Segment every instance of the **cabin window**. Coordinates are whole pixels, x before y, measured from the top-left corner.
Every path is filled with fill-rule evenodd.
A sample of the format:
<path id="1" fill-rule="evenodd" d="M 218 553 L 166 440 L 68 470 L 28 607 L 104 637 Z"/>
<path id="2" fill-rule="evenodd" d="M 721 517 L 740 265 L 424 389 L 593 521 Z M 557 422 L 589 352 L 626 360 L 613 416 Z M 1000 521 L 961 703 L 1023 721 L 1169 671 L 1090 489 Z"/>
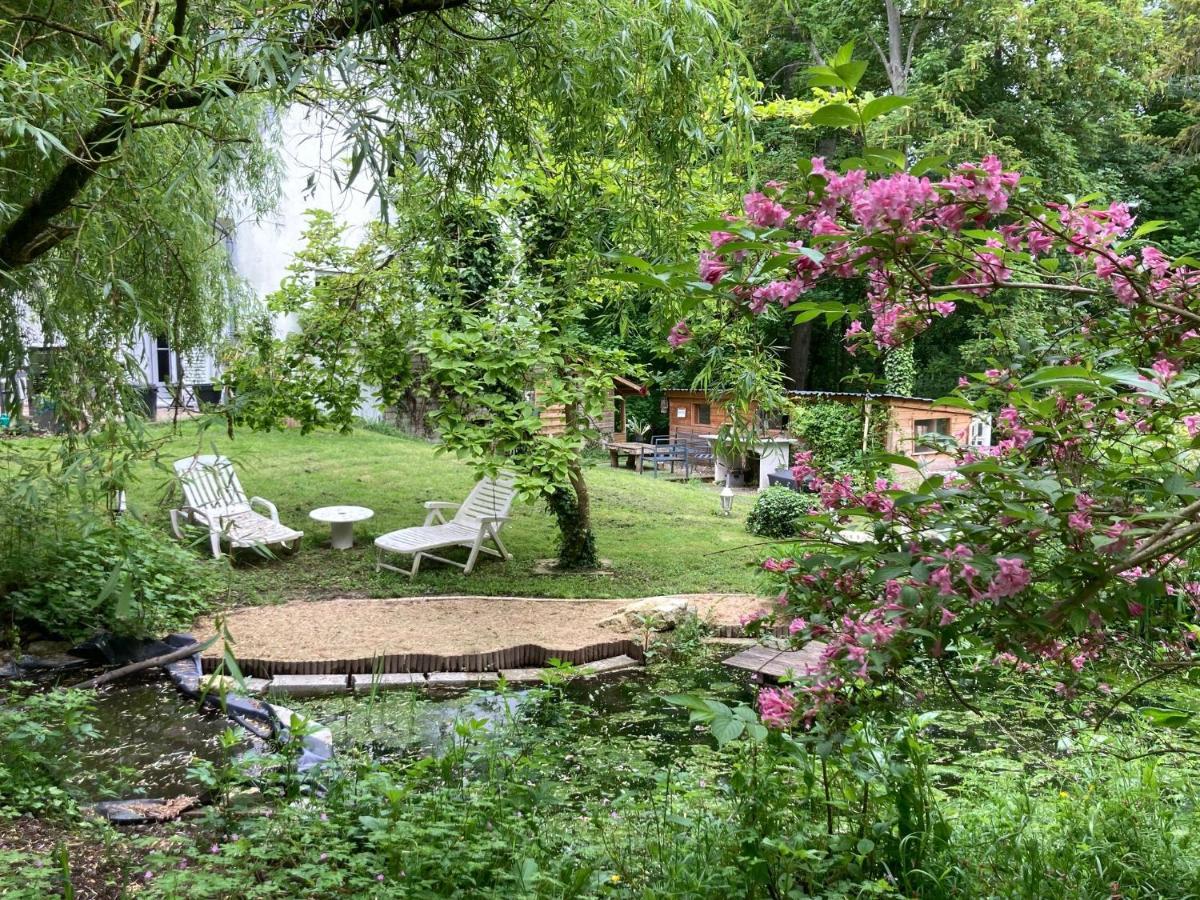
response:
<path id="1" fill-rule="evenodd" d="M 934 418 L 914 420 L 914 439 L 917 451 L 931 452 L 937 449 L 937 441 L 927 441 L 926 437 L 935 436 L 950 437 L 950 418 Z"/>
<path id="2" fill-rule="evenodd" d="M 710 404 L 694 404 L 695 416 L 695 423 L 703 425 L 707 425 L 711 424 L 711 408 Z"/>

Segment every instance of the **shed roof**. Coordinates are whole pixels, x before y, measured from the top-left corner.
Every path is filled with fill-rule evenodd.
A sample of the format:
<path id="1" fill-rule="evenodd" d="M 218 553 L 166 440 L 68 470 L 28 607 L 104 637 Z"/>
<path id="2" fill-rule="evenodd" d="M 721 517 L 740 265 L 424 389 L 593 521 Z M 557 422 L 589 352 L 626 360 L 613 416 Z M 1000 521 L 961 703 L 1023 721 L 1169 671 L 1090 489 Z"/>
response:
<path id="1" fill-rule="evenodd" d="M 790 397 L 820 397 L 851 398 L 860 399 L 866 397 L 873 399 L 905 401 L 933 404 L 937 402 L 935 399 L 929 398 L 889 393 L 878 393 L 812 390 L 790 390 L 785 393 Z M 668 393 L 676 392 L 687 393 L 713 393 L 694 388 L 684 387 L 668 387 L 663 390 Z"/>
<path id="2" fill-rule="evenodd" d="M 648 389 L 644 386 L 621 376 L 613 376 L 613 383 L 615 392 L 621 396 L 632 395 L 638 395 L 643 396 L 648 393 Z"/>

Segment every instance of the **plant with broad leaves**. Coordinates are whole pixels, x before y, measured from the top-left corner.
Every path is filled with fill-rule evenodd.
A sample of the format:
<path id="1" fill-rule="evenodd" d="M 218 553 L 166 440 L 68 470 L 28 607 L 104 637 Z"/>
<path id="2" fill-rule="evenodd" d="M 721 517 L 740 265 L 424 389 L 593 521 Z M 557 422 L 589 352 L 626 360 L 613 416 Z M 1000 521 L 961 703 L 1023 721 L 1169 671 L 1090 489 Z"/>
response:
<path id="1" fill-rule="evenodd" d="M 868 149 L 836 170 L 814 157 L 790 184 L 772 183 L 745 196 L 741 210 L 709 224 L 710 246 L 699 255 L 698 278 L 663 269 L 661 282 L 676 289 L 675 310 L 745 318 L 780 308 L 800 318 L 831 314 L 828 301 L 808 303 L 804 296 L 824 282 L 860 283 L 863 300 L 841 306 L 846 344 L 854 354 L 885 357 L 902 349 L 935 320 L 970 304 L 991 312 L 1017 292 L 1043 292 L 1062 299 L 1049 342 L 1022 350 L 981 374 L 965 377 L 945 404 L 996 417 L 996 445 L 971 447 L 965 434 L 936 439 L 945 471 L 930 471 L 927 456 L 879 455 L 875 462 L 892 470 L 866 488 L 820 470 L 807 451 L 798 457 L 794 473 L 817 487 L 824 512 L 808 518 L 794 554 L 764 563 L 781 581 L 777 615 L 797 644 L 821 641 L 816 663 L 785 692 L 764 692 L 760 712 L 770 725 L 810 724 L 878 694 L 874 688 L 908 662 L 991 662 L 1045 675 L 1063 698 L 1110 692 L 1095 664 L 1110 657 L 1157 672 L 1192 663 L 1200 598 L 1195 552 L 1200 538 L 1200 261 L 1169 257 L 1147 239 L 1166 223 L 1137 223 L 1129 206 L 1092 196 L 1055 198 L 993 157 L 956 165 Z M 862 129 L 870 105 L 841 104 L 822 115 L 827 124 Z M 834 65 L 826 68 L 849 89 L 854 72 Z M 694 324 L 683 317 L 673 333 L 691 335 Z"/>

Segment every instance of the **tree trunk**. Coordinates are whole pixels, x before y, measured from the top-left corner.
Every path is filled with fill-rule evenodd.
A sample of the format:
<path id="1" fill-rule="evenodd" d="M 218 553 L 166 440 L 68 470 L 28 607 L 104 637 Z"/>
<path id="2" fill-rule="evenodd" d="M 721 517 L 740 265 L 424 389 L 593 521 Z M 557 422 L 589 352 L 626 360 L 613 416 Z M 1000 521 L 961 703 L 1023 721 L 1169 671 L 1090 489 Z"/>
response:
<path id="1" fill-rule="evenodd" d="M 569 490 L 562 486 L 552 494 L 547 494 L 547 503 L 556 517 L 559 530 L 558 567 L 562 569 L 593 569 L 600 566 L 590 521 L 590 497 L 578 455 L 568 464 Z M 575 429 L 578 411 L 568 404 L 564 414 L 567 433 L 572 433 Z"/>
<path id="2" fill-rule="evenodd" d="M 924 18 L 918 18 L 911 27 L 906 46 L 904 40 L 902 14 L 897 0 L 884 0 L 884 9 L 887 25 L 887 52 L 872 39 L 875 48 L 884 66 L 892 93 L 897 96 L 905 96 L 912 67 L 912 60 L 916 43 Z"/>
<path id="3" fill-rule="evenodd" d="M 787 370 L 792 389 L 797 390 L 806 390 L 810 364 L 810 356 L 812 333 L 812 321 L 792 326 L 788 354 Z"/>

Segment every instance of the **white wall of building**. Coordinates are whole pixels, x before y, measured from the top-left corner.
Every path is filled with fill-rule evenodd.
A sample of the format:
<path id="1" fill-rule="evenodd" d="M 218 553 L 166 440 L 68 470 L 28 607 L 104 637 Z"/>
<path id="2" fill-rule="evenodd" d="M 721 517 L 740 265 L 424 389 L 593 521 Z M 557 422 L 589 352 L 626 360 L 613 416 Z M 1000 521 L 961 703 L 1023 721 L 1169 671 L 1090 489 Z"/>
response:
<path id="1" fill-rule="evenodd" d="M 346 229 L 346 240 L 352 243 L 362 238 L 369 223 L 379 217 L 378 199 L 369 196 L 370 180 L 363 174 L 351 186 L 342 185 L 348 172 L 344 134 L 328 115 L 295 105 L 281 114 L 279 155 L 281 160 L 280 191 L 277 206 L 265 215 L 255 217 L 249 205 L 230 211 L 236 225 L 230 241 L 231 263 L 261 303 L 280 286 L 303 241 L 308 209 L 329 210 Z M 175 383 L 179 378 L 179 359 L 171 352 L 168 372 L 162 372 L 155 335 L 144 332 L 119 351 L 134 358 L 145 383 Z M 211 354 L 199 353 L 183 359 L 184 383 L 212 382 L 218 373 Z M 36 319 L 27 309 L 20 319 L 26 347 L 50 346 L 55 340 L 43 335 Z M 296 329 L 292 316 L 279 316 L 274 324 L 277 337 Z M 360 414 L 368 418 L 379 418 L 379 410 L 371 397 L 365 395 Z M 164 390 L 159 403 L 170 402 Z"/>
<path id="2" fill-rule="evenodd" d="M 361 238 L 368 224 L 379 216 L 378 200 L 367 195 L 370 185 L 367 178 L 361 175 L 355 183 L 345 187 L 340 183 L 348 173 L 348 166 L 343 158 L 345 137 L 335 122 L 320 112 L 293 106 L 282 116 L 280 153 L 283 167 L 279 203 L 273 211 L 256 219 L 238 210 L 239 220 L 232 237 L 232 259 L 235 269 L 247 282 L 258 297 L 264 298 L 278 289 L 303 242 L 307 210 L 318 209 L 332 212 L 347 229 L 346 239 L 351 242 Z M 278 323 L 279 334 L 292 329 L 286 318 Z"/>

